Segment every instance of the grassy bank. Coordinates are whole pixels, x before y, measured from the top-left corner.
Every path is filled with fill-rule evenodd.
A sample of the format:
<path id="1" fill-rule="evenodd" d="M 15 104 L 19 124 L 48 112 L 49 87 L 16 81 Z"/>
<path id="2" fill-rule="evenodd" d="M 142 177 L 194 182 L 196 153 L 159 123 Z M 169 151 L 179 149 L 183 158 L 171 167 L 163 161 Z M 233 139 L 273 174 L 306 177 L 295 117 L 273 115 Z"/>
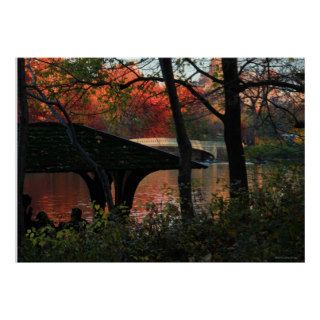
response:
<path id="1" fill-rule="evenodd" d="M 247 160 L 258 163 L 266 161 L 272 161 L 291 160 L 299 162 L 304 162 L 304 145 L 291 142 L 281 142 L 283 143 L 272 141 L 267 142 L 267 141 L 258 145 L 250 146 L 245 146 L 245 155 Z"/>

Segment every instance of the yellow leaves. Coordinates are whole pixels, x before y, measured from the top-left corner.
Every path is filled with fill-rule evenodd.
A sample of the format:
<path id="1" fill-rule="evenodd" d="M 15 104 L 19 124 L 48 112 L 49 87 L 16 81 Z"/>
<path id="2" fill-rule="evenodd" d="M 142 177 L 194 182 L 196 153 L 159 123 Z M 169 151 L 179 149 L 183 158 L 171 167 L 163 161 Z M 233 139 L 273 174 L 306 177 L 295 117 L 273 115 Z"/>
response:
<path id="1" fill-rule="evenodd" d="M 294 128 L 292 131 L 292 132 L 297 135 L 294 137 L 293 141 L 298 144 L 303 144 L 305 139 L 305 132 L 303 128 Z"/>

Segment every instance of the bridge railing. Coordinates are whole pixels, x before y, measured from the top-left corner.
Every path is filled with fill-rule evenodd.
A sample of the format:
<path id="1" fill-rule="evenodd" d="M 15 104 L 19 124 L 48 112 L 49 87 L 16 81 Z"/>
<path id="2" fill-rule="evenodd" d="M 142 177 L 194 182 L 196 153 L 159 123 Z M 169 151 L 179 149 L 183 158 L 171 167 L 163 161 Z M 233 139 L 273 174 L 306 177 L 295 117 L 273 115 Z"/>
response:
<path id="1" fill-rule="evenodd" d="M 142 138 L 132 139 L 130 140 L 138 143 L 145 144 L 151 146 L 177 146 L 177 140 L 174 138 L 168 138 L 161 137 L 157 138 Z M 200 147 L 210 147 L 214 145 L 220 147 L 224 147 L 225 145 L 223 140 L 206 141 L 196 140 L 191 140 L 191 143 L 193 147 L 199 146 Z"/>
<path id="2" fill-rule="evenodd" d="M 152 147 L 178 147 L 177 140 L 174 138 L 156 137 L 154 138 L 145 138 L 131 139 L 131 142 L 132 141 L 146 145 Z M 204 150 L 213 154 L 216 159 L 218 154 L 217 148 L 225 148 L 225 144 L 223 140 L 206 141 L 196 140 L 191 140 L 192 147 L 196 149 Z"/>

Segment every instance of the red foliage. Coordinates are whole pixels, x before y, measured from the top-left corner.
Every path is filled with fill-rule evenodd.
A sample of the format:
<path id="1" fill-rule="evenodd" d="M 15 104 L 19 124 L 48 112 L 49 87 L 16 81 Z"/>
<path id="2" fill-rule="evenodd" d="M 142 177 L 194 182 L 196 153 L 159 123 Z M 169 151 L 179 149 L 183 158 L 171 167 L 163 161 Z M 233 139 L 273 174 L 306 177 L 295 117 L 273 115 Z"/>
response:
<path id="1" fill-rule="evenodd" d="M 164 93 L 165 87 L 163 84 L 151 82 L 138 82 L 132 85 L 129 90 L 125 90 L 115 94 L 108 86 L 104 86 L 93 88 L 85 84 L 81 84 L 81 90 L 74 90 L 80 86 L 70 86 L 68 90 L 61 86 L 54 87 L 54 84 L 71 83 L 73 77 L 66 75 L 62 75 L 59 69 L 50 67 L 46 62 L 53 63 L 61 61 L 61 59 L 41 59 L 42 63 L 32 59 L 32 66 L 37 76 L 37 81 L 43 92 L 47 95 L 53 94 L 58 97 L 60 102 L 65 105 L 72 119 L 76 123 L 80 123 L 101 130 L 132 138 L 161 136 L 166 137 L 173 136 L 171 121 L 171 112 L 168 99 Z M 122 67 L 100 71 L 105 73 L 109 82 L 124 83 L 136 78 L 141 73 L 132 66 L 132 71 Z M 30 117 L 31 121 L 57 121 L 45 104 L 36 102 L 32 98 L 30 101 Z M 187 105 L 195 100 L 186 88 L 178 86 L 178 93 L 182 107 L 182 112 L 188 112 Z M 31 74 L 27 71 L 29 83 L 31 80 Z"/>

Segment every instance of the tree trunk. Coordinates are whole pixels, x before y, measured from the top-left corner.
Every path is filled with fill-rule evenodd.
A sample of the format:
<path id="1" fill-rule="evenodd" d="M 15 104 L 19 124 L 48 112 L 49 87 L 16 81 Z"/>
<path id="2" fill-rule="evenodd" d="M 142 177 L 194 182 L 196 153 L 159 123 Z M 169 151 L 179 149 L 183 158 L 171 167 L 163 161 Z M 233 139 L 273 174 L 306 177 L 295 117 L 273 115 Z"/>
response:
<path id="1" fill-rule="evenodd" d="M 24 58 L 18 58 L 17 64 L 18 76 L 18 117 L 19 121 L 18 146 L 18 249 L 20 248 L 22 240 L 24 236 L 25 232 L 25 214 L 23 204 L 23 194 L 26 160 L 27 141 L 28 133 L 28 110 L 26 89 L 25 63 Z"/>
<path id="2" fill-rule="evenodd" d="M 187 220 L 188 220 L 194 216 L 194 210 L 192 200 L 191 173 L 191 167 L 192 147 L 185 128 L 184 121 L 182 116 L 178 97 L 174 81 L 174 77 L 172 67 L 172 63 L 170 58 L 160 58 L 159 60 L 166 86 L 169 98 L 175 126 L 180 157 L 180 161 L 178 181 L 180 197 L 180 204 L 182 217 Z"/>
<path id="3" fill-rule="evenodd" d="M 229 163 L 230 193 L 230 197 L 238 197 L 240 193 L 248 193 L 248 184 L 244 152 L 242 143 L 241 124 L 241 116 L 240 99 L 238 90 L 239 84 L 239 79 L 237 65 L 237 58 L 222 58 L 222 63 L 224 78 L 225 107 L 224 128 L 224 134 L 228 157 Z"/>
<path id="4" fill-rule="evenodd" d="M 86 161 L 90 164 L 97 174 L 98 179 L 99 178 L 102 185 L 102 191 L 107 202 L 108 208 L 110 212 L 114 207 L 111 191 L 111 186 L 109 182 L 107 173 L 106 173 L 104 168 L 97 164 L 83 148 L 78 141 L 76 132 L 74 128 L 73 124 L 69 115 L 65 108 L 58 100 L 54 101 L 49 100 L 41 90 L 37 87 L 36 82 L 36 77 L 29 63 L 27 66 L 31 73 L 33 80 L 33 85 L 40 97 L 31 96 L 42 102 L 46 103 L 51 112 L 54 116 L 66 129 L 71 143 L 79 152 L 85 161 Z M 65 121 L 61 116 L 55 109 L 53 106 L 57 107 L 64 117 Z"/>

